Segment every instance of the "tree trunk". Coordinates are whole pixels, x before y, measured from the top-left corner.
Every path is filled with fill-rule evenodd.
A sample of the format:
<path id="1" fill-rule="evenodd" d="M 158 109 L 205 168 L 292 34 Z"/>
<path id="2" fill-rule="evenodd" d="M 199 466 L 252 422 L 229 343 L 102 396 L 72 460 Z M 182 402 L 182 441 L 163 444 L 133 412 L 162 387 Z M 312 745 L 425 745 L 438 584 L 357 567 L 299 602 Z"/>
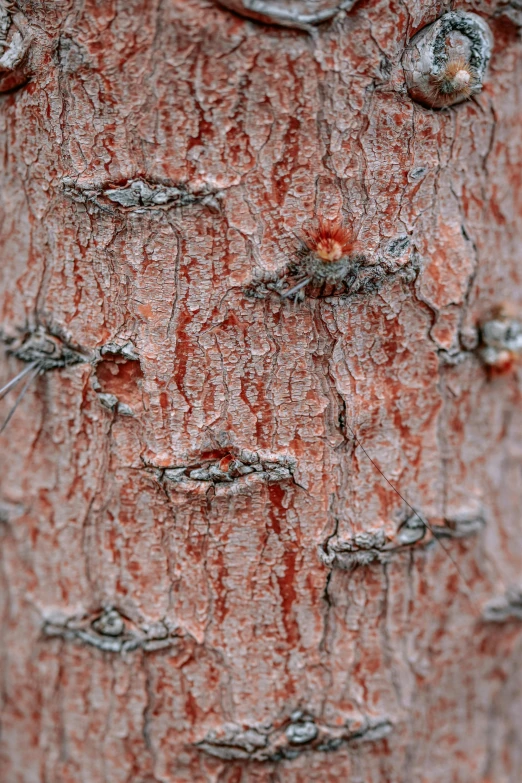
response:
<path id="1" fill-rule="evenodd" d="M 520 349 L 522 206 L 521 4 L 504 0 L 458 2 L 493 53 L 474 65 L 473 35 L 442 0 L 259 3 L 251 10 L 246 0 L 62 0 L 42 4 L 20 0 L 0 9 L 2 181 L 2 381 L 28 370 L 0 404 L 3 417 L 21 390 L 25 393 L 2 436 L 2 734 L 0 778 L 7 783 L 461 782 L 518 783 L 522 779 L 520 638 L 522 539 L 520 528 L 522 434 L 517 353 Z M 446 24 L 443 56 L 470 45 L 450 76 L 421 71 L 435 21 Z"/>

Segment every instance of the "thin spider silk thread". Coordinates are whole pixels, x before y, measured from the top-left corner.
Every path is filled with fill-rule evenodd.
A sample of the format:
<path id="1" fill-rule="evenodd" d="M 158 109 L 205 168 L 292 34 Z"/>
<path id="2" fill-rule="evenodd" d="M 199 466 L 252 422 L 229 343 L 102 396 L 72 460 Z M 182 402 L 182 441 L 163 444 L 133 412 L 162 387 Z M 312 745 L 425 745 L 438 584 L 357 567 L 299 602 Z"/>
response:
<path id="1" fill-rule="evenodd" d="M 0 434 L 2 434 L 6 428 L 19 405 L 23 399 L 28 389 L 32 382 L 41 371 L 41 364 L 38 362 L 36 367 L 33 366 L 33 371 L 27 379 L 14 403 L 2 425 L 0 429 Z M 27 374 L 22 372 L 17 378 L 19 380 Z"/>
<path id="2" fill-rule="evenodd" d="M 466 597 L 472 606 L 477 609 L 471 597 L 472 589 L 459 568 L 457 563 L 449 550 L 437 536 L 433 528 L 417 511 L 386 476 L 374 460 L 367 451 L 349 424 L 345 422 L 346 429 L 349 431 L 356 445 L 358 445 L 372 465 L 391 488 L 398 496 L 404 502 L 426 529 L 430 531 L 437 542 L 453 564 L 462 581 L 466 588 Z"/>

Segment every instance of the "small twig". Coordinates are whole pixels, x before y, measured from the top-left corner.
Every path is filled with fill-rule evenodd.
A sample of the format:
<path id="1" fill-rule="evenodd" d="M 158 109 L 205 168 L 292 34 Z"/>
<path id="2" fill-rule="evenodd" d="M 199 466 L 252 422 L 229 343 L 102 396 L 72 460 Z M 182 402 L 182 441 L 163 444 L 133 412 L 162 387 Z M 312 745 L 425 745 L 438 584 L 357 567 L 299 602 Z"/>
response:
<path id="1" fill-rule="evenodd" d="M 39 362 L 35 368 L 33 364 L 33 371 L 30 376 L 25 383 L 23 387 L 3 424 L 0 429 L 0 434 L 5 430 L 8 424 L 25 395 L 29 387 L 32 382 L 40 372 L 41 367 Z"/>
<path id="2" fill-rule="evenodd" d="M 12 379 L 0 390 L 0 401 L 5 396 L 10 389 L 17 385 L 19 381 L 23 379 L 33 369 L 40 364 L 38 361 L 34 361 L 20 372 L 19 374 Z"/>
<path id="3" fill-rule="evenodd" d="M 312 277 L 307 277 L 289 290 L 281 294 L 281 298 L 287 298 L 291 296 L 296 293 L 308 284 L 312 279 Z"/>

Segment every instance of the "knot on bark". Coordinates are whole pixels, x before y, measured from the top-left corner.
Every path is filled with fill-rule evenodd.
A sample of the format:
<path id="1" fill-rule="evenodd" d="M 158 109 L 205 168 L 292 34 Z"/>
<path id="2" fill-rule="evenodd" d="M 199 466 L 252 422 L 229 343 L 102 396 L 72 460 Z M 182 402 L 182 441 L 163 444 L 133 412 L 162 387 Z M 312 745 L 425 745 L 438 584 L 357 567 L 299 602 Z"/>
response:
<path id="1" fill-rule="evenodd" d="M 480 17 L 475 14 L 461 11 L 453 11 L 445 14 L 436 21 L 420 30 L 411 40 L 403 58 L 403 64 L 408 92 L 414 100 L 430 108 L 443 108 L 463 102 L 481 91 L 492 49 L 492 35 L 487 23 Z"/>

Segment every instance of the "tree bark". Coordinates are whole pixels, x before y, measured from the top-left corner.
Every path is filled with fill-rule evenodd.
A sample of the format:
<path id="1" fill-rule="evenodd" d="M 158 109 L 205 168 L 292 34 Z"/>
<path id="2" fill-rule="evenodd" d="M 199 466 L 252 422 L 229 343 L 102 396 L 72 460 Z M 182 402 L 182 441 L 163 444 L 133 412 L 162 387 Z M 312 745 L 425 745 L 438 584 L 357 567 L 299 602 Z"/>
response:
<path id="1" fill-rule="evenodd" d="M 441 0 L 322 2 L 325 23 L 271 18 L 235 4 L 196 0 L 72 0 L 41 4 L 21 0 L 1 9 L 1 202 L 3 382 L 29 366 L 27 392 L 1 437 L 2 729 L 0 778 L 8 783 L 438 782 L 518 783 L 522 777 L 520 639 L 522 539 L 520 529 L 522 430 L 516 344 L 489 336 L 496 329 L 517 330 L 521 304 L 522 138 L 520 3 L 493 0 L 456 3 L 488 24 L 494 44 L 489 68 L 473 97 L 441 110 L 420 104 L 409 96 L 402 59 L 412 37 L 454 8 Z M 344 279 L 320 278 L 312 245 L 323 226 L 341 226 L 351 243 Z M 0 403 L 5 417 L 20 385 Z"/>

